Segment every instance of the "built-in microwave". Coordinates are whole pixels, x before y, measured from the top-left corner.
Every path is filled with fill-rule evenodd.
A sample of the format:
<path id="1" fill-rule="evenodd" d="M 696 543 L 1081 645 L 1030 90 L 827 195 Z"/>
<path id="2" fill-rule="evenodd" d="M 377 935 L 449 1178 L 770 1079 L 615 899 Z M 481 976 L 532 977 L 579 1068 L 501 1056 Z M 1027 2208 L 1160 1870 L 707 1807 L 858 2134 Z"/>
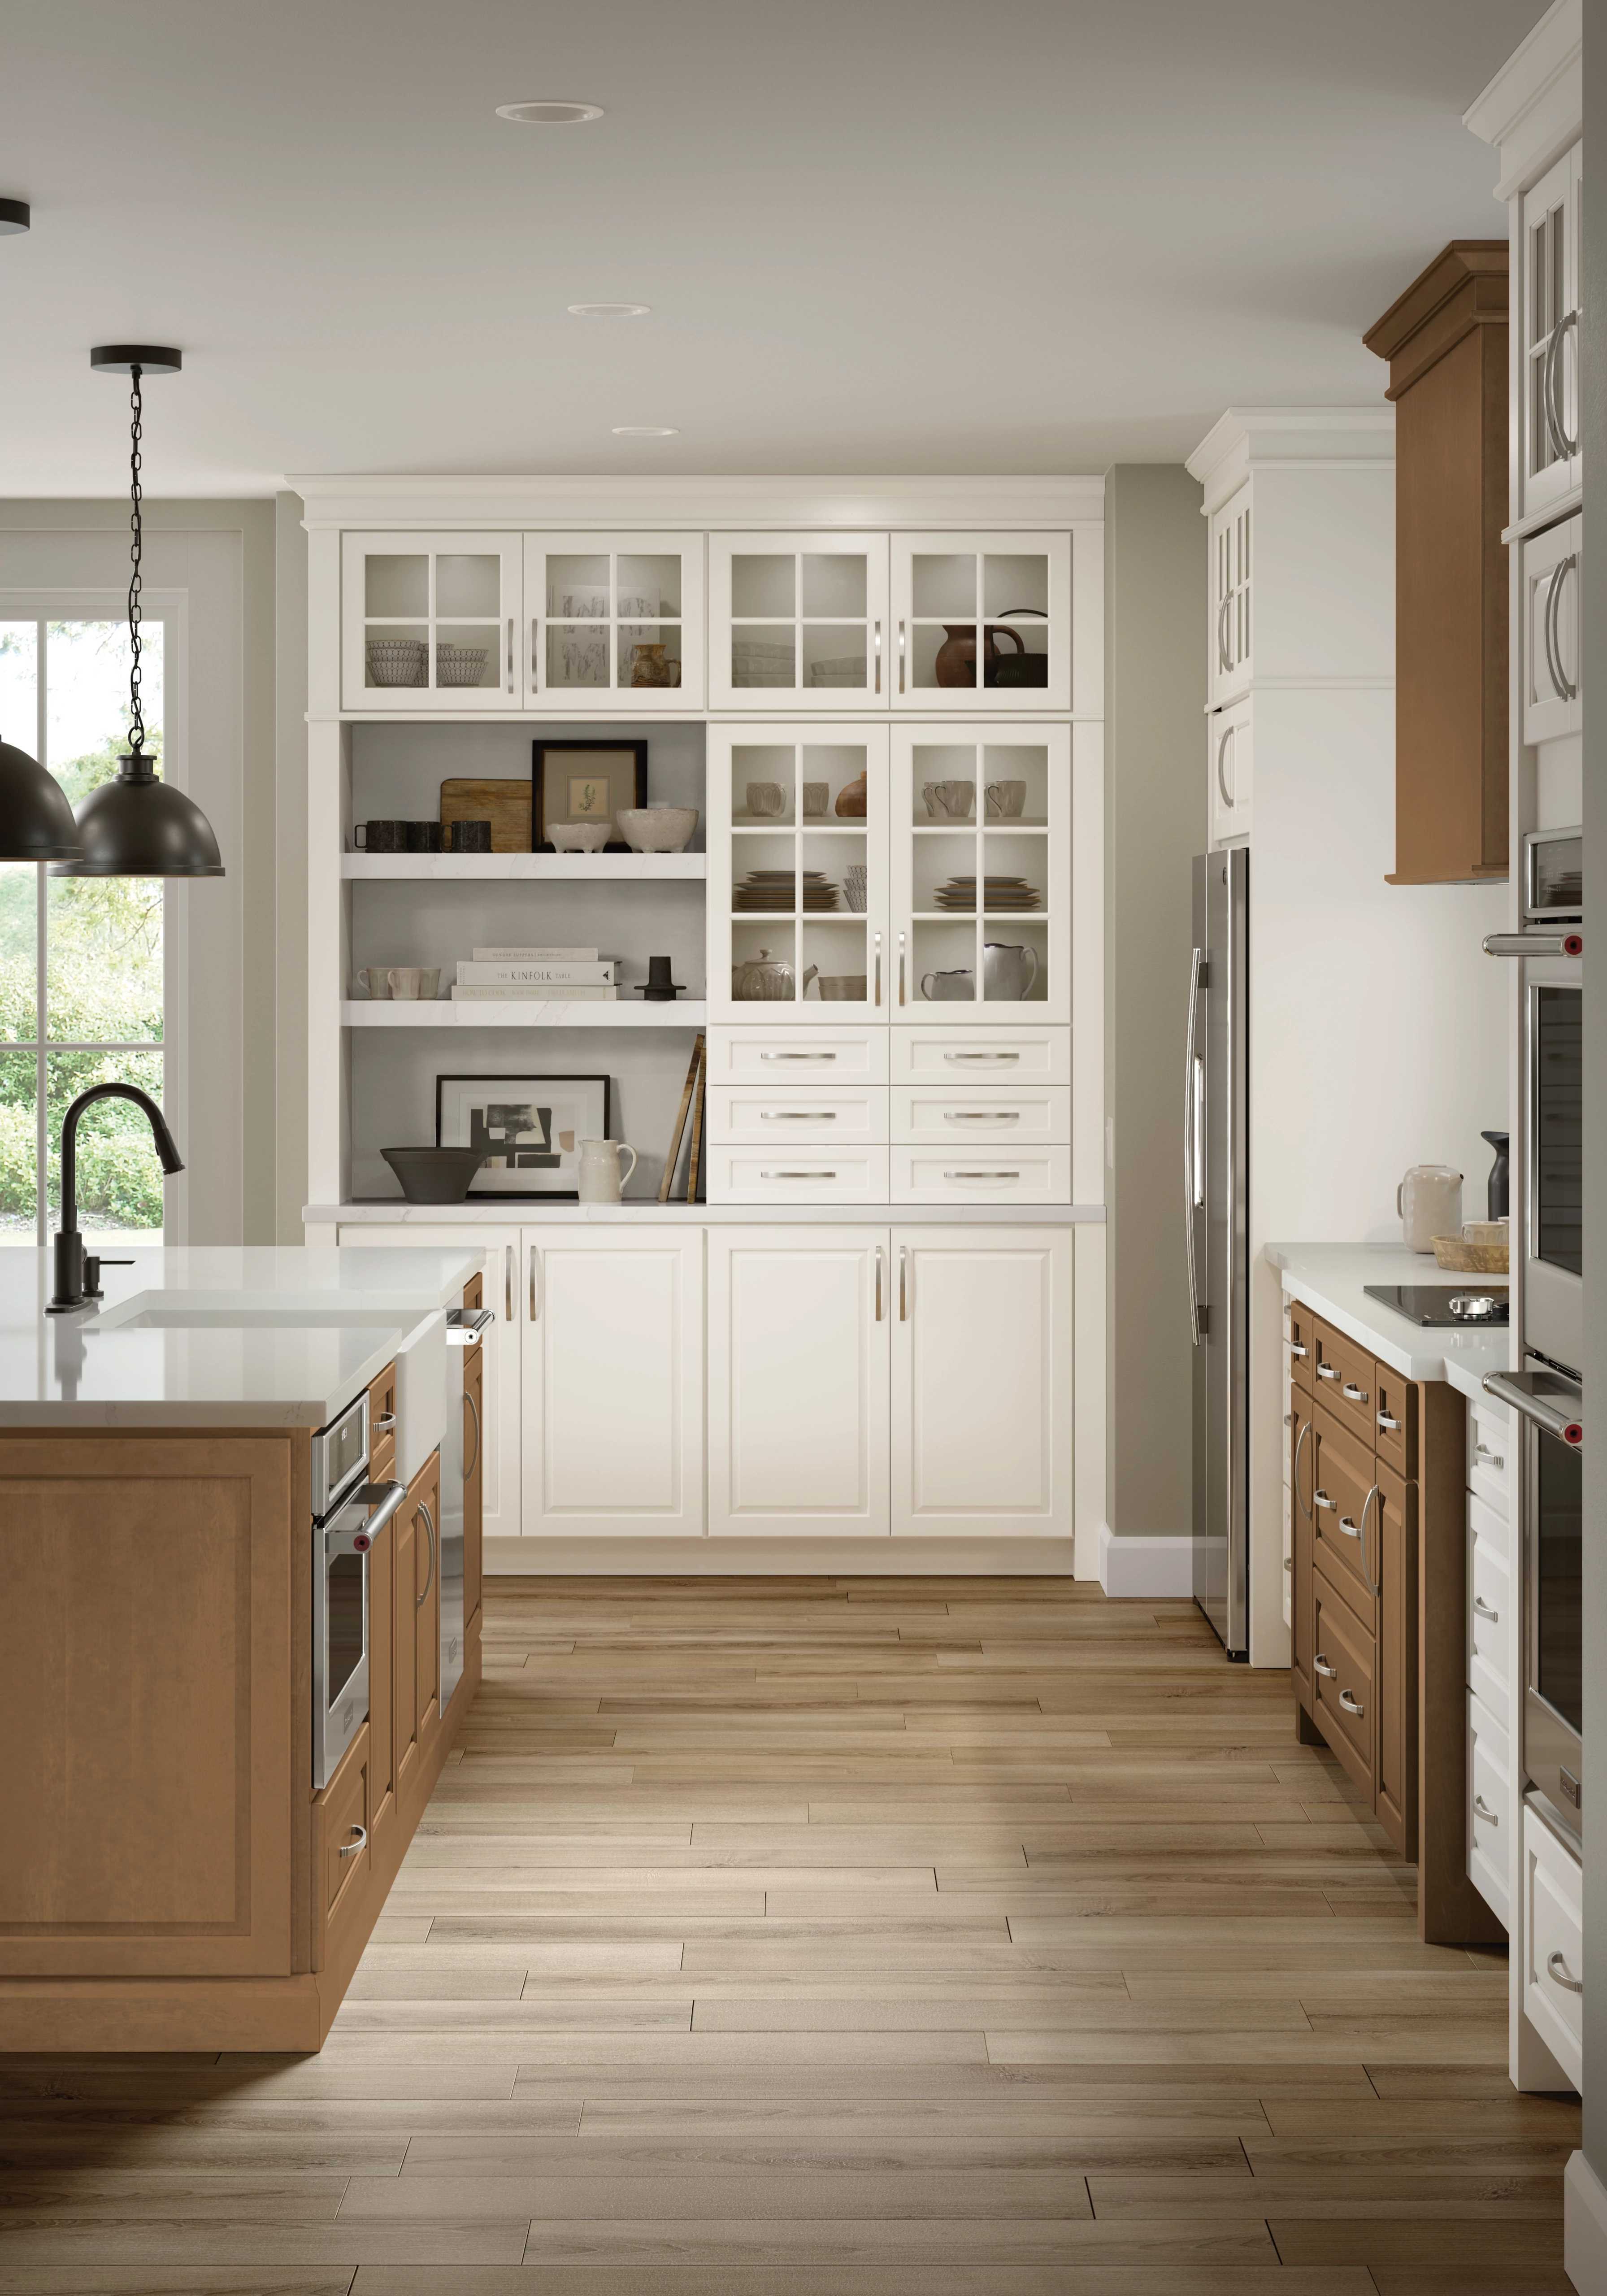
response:
<path id="1" fill-rule="evenodd" d="M 1582 1363 L 1582 1148 L 1583 1123 L 1582 967 L 1577 959 L 1532 961 L 1526 969 L 1524 993 L 1525 1124 L 1522 1234 L 1524 1267 L 1522 1325 L 1525 1348 L 1577 1374 Z"/>
<path id="2" fill-rule="evenodd" d="M 1521 1751 L 1524 1778 L 1557 1823 L 1577 1836 L 1583 1833 L 1582 1695 L 1582 1505 L 1583 1397 L 1578 1383 L 1530 1354 L 1521 1373 L 1489 1374 L 1483 1384 L 1516 1413 L 1520 1434 L 1520 1498 L 1523 1670 Z"/>
<path id="3" fill-rule="evenodd" d="M 365 1390 L 312 1439 L 313 1786 L 323 1789 L 369 1713 L 370 1554 L 374 1539 L 383 1534 L 406 1494 L 401 1482 L 372 1485 L 367 1479 L 369 1457 L 368 1396 Z"/>

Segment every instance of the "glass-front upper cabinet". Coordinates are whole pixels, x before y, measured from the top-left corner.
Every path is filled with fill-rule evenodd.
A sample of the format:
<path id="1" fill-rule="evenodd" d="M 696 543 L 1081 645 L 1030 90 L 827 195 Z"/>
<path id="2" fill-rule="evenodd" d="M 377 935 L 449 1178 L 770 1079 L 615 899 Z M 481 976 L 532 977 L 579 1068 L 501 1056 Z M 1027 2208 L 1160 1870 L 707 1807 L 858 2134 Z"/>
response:
<path id="1" fill-rule="evenodd" d="M 1542 512 L 1568 496 L 1583 480 L 1579 441 L 1579 328 L 1582 145 L 1575 144 L 1522 196 L 1521 293 L 1523 399 L 1521 417 L 1523 516 Z"/>
<path id="2" fill-rule="evenodd" d="M 882 534 L 769 532 L 711 536 L 709 706 L 719 709 L 845 711 L 887 706 L 888 537 Z"/>
<path id="3" fill-rule="evenodd" d="M 522 681 L 516 650 L 521 610 L 521 537 L 517 535 L 447 533 L 347 533 L 342 536 L 342 707 L 350 710 L 430 711 L 517 710 Z"/>
<path id="4" fill-rule="evenodd" d="M 797 721 L 710 726 L 708 758 L 709 851 L 709 1010 L 726 1021 L 823 1022 L 888 1018 L 891 988 L 888 939 L 888 729 L 879 726 L 828 726 Z"/>
<path id="5" fill-rule="evenodd" d="M 1066 1021 L 1070 1018 L 1070 728 L 1005 723 L 978 726 L 898 726 L 893 735 L 890 800 L 892 1019 L 898 1023 Z"/>
<path id="6" fill-rule="evenodd" d="M 890 680 L 893 709 L 917 714 L 1066 710 L 1070 707 L 1070 538 L 1068 534 L 960 532 L 894 535 L 890 552 L 894 655 Z"/>
<path id="7" fill-rule="evenodd" d="M 701 535 L 647 532 L 630 534 L 532 534 L 525 537 L 525 633 L 522 669 L 528 706 L 550 703 L 570 711 L 685 712 L 704 708 L 704 541 Z"/>

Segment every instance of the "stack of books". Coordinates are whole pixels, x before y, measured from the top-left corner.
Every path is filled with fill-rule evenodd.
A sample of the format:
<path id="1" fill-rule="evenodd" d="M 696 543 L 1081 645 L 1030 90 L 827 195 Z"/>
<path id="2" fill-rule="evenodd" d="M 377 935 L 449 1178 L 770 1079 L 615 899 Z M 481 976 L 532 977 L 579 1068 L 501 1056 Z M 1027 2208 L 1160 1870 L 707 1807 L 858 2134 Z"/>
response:
<path id="1" fill-rule="evenodd" d="M 451 996 L 457 1000 L 512 1000 L 617 1001 L 619 994 L 616 978 L 617 959 L 601 956 L 595 947 L 475 947 L 471 961 L 459 961 Z"/>

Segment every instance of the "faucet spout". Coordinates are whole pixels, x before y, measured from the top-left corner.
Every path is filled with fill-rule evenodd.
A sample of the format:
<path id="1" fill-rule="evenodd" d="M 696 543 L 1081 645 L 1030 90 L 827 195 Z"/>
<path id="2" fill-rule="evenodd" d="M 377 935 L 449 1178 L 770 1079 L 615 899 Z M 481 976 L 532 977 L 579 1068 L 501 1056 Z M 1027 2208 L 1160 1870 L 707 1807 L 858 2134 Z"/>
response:
<path id="1" fill-rule="evenodd" d="M 78 1122 L 87 1108 L 102 1100 L 119 1097 L 139 1107 L 151 1126 L 157 1154 L 165 1173 L 170 1176 L 185 1168 L 162 1111 L 145 1092 L 132 1085 L 109 1081 L 90 1087 L 73 1100 L 64 1115 L 61 1147 L 61 1225 L 54 1238 L 55 1290 L 46 1307 L 48 1314 L 64 1313 L 83 1306 L 87 1300 L 99 1297 L 99 1259 L 85 1254 L 78 1224 L 76 1153 Z"/>

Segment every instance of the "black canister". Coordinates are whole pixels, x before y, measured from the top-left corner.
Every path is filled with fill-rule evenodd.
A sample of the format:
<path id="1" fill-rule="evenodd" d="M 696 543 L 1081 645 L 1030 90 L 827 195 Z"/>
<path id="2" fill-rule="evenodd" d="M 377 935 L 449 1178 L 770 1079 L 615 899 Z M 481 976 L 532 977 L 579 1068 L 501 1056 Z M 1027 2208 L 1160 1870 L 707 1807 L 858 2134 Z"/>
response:
<path id="1" fill-rule="evenodd" d="M 1495 1160 L 1488 1176 L 1487 1201 L 1487 1217 L 1491 1222 L 1506 1218 L 1509 1213 L 1509 1186 L 1510 1170 L 1509 1157 L 1510 1132 L 1504 1130 L 1483 1130 L 1480 1136 L 1495 1149 Z"/>

